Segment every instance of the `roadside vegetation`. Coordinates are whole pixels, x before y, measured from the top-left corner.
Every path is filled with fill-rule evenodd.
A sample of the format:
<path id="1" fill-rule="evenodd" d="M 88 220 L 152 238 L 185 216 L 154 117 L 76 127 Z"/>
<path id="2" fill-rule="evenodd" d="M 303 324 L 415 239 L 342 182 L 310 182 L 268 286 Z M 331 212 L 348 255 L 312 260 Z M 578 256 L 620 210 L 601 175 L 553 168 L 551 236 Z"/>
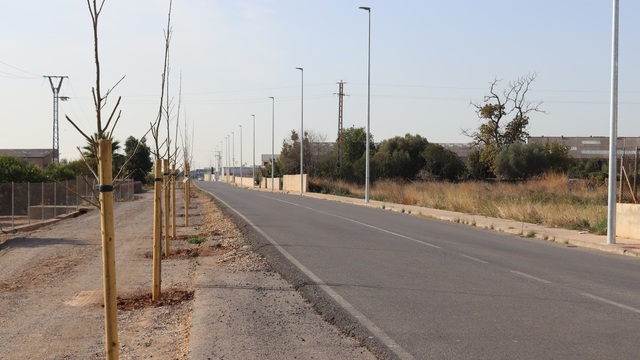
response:
<path id="1" fill-rule="evenodd" d="M 533 72 L 503 86 L 498 78 L 491 83 L 488 93 L 481 102 L 471 104 L 479 121 L 475 129 L 461 130 L 469 139 L 470 154 L 465 162 L 449 149 L 430 142 L 419 134 L 408 134 L 383 140 L 377 143 L 370 138 L 371 157 L 370 165 L 371 199 L 407 205 L 414 205 L 507 219 L 602 234 L 607 234 L 607 192 L 606 181 L 608 169 L 606 162 L 594 158 L 585 163 L 578 161 L 569 155 L 569 148 L 553 141 L 543 144 L 527 143 L 531 115 L 545 115 L 541 101 L 528 101 L 530 87 L 537 77 Z M 328 146 L 322 135 L 304 132 L 304 171 L 310 175 L 309 191 L 364 198 L 366 133 L 365 128 L 352 127 L 344 130 L 333 146 Z M 299 174 L 300 138 L 294 129 L 284 142 L 280 156 L 276 162 L 276 174 Z M 267 167 L 263 175 L 267 176 L 272 171 Z"/>
<path id="2" fill-rule="evenodd" d="M 0 184 L 13 182 L 20 183 L 30 183 L 71 180 L 81 176 L 90 176 L 97 173 L 97 164 L 96 149 L 91 142 L 87 142 L 81 149 L 82 159 L 72 160 L 63 159 L 58 163 L 50 163 L 46 168 L 42 169 L 22 159 L 12 156 L 0 155 Z M 120 173 L 122 178 L 129 178 L 146 184 L 152 182 L 153 178 L 148 175 L 153 165 L 150 158 L 150 150 L 144 137 L 139 140 L 130 135 L 125 142 L 124 154 L 121 153 L 120 142 L 109 137 L 112 141 L 113 161 L 113 176 Z M 102 138 L 108 138 L 104 134 Z"/>
<path id="3" fill-rule="evenodd" d="M 509 219 L 548 226 L 587 231 L 601 235 L 606 234 L 607 218 L 607 188 L 604 183 L 585 180 L 571 180 L 566 175 L 549 173 L 538 178 L 522 182 L 500 182 L 474 181 L 456 182 L 426 181 L 407 183 L 397 180 L 383 180 L 375 182 L 371 188 L 371 199 L 377 201 L 420 206 L 499 218 Z M 364 198 L 364 186 L 339 180 L 324 180 L 316 178 L 312 180 L 312 187 L 320 192 L 344 196 Z"/>

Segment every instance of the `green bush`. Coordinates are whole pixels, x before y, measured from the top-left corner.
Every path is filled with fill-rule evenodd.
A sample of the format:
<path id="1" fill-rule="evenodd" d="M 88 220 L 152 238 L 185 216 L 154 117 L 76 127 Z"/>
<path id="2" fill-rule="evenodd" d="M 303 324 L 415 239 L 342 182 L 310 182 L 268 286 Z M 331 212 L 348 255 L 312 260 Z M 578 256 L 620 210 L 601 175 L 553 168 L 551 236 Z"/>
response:
<path id="1" fill-rule="evenodd" d="M 0 183 L 9 183 L 14 182 L 23 183 L 32 182 L 30 183 L 38 182 L 42 182 L 46 181 L 46 177 L 43 171 L 35 165 L 13 156 L 0 155 Z"/>
<path id="2" fill-rule="evenodd" d="M 548 168 L 548 161 L 546 152 L 544 146 L 537 144 L 531 144 L 515 143 L 501 149 L 495 159 L 495 172 L 497 177 L 502 180 L 526 180 L 532 177 L 544 173 Z"/>

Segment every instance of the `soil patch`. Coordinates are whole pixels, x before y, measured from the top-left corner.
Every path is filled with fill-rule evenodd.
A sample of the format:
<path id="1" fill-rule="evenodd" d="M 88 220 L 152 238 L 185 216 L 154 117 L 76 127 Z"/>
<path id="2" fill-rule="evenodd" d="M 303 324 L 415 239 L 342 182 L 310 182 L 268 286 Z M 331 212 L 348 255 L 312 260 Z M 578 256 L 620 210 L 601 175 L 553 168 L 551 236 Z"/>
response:
<path id="1" fill-rule="evenodd" d="M 158 301 L 152 301 L 152 295 L 150 292 L 144 293 L 136 293 L 119 296 L 117 298 L 117 306 L 118 310 L 126 311 L 130 311 L 148 307 L 174 306 L 192 300 L 194 296 L 194 291 L 191 290 L 173 288 L 171 289 L 166 289 L 161 292 L 161 299 Z"/>

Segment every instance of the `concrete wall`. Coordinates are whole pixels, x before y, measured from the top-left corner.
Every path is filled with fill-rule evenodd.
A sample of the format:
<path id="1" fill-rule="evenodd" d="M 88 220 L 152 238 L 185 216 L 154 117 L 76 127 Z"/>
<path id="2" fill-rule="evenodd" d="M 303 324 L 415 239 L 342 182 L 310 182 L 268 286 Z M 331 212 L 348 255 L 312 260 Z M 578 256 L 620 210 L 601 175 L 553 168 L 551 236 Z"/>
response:
<path id="1" fill-rule="evenodd" d="M 261 186 L 261 188 L 267 189 L 271 189 L 271 184 L 272 182 L 270 177 L 266 178 L 263 178 Z M 280 190 L 281 188 L 281 178 L 277 177 L 274 177 L 273 182 L 275 191 L 276 190 Z"/>
<path id="2" fill-rule="evenodd" d="M 616 236 L 635 239 L 640 239 L 640 204 L 634 204 L 618 203 L 616 206 Z"/>
<path id="3" fill-rule="evenodd" d="M 253 187 L 253 177 L 244 177 L 236 176 L 235 179 L 235 184 L 239 186 L 248 187 Z"/>
<path id="4" fill-rule="evenodd" d="M 56 206 L 48 205 L 42 206 L 38 206 L 34 205 L 29 207 L 29 219 L 49 219 L 55 217 L 59 215 L 66 214 L 75 211 L 77 207 Z"/>
<path id="5" fill-rule="evenodd" d="M 300 175 L 284 175 L 283 179 L 282 190 L 286 192 L 300 192 Z M 303 192 L 308 192 L 308 175 L 304 173 L 303 178 Z"/>

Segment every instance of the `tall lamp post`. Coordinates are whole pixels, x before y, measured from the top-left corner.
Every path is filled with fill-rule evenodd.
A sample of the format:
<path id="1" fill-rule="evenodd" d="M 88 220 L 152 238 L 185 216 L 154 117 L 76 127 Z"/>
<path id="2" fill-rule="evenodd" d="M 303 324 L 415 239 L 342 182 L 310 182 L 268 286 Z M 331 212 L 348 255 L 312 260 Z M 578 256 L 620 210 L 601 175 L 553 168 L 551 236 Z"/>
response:
<path id="1" fill-rule="evenodd" d="M 255 115 L 253 114 L 250 115 L 253 117 L 253 149 L 252 153 L 253 155 L 252 176 L 253 178 L 252 183 L 252 187 L 255 187 L 255 179 L 256 181 L 255 172 Z"/>
<path id="2" fill-rule="evenodd" d="M 225 137 L 225 157 L 224 157 L 226 168 L 227 166 L 227 171 L 225 172 L 223 166 L 223 170 L 222 174 L 224 178 L 225 183 L 226 182 L 228 181 L 227 177 L 228 169 L 228 151 L 229 147 L 228 146 L 229 141 L 229 137 L 227 134 Z"/>
<path id="3" fill-rule="evenodd" d="M 619 0 L 613 0 L 613 16 L 612 39 L 611 81 L 610 118 L 610 133 L 608 187 L 608 191 L 607 244 L 612 245 L 616 243 L 616 203 L 617 151 L 617 133 L 618 111 L 618 49 L 619 17 Z"/>
<path id="4" fill-rule="evenodd" d="M 296 69 L 301 71 L 301 127 L 299 139 L 300 139 L 300 194 L 302 195 L 304 191 L 303 183 L 303 153 L 304 131 L 304 121 L 303 123 L 304 115 L 304 71 L 302 67 L 297 67 Z"/>
<path id="5" fill-rule="evenodd" d="M 271 167 L 271 187 L 272 193 L 274 190 L 274 123 L 275 125 L 274 118 L 274 111 L 275 101 L 274 97 L 269 97 L 272 101 L 272 146 Z"/>
<path id="6" fill-rule="evenodd" d="M 228 142 L 227 143 L 227 182 L 229 182 L 231 178 L 230 166 L 231 164 L 231 152 L 232 154 L 231 147 L 231 134 L 227 135 Z"/>
<path id="7" fill-rule="evenodd" d="M 370 70 L 371 36 L 371 11 L 370 7 L 360 7 L 358 8 L 368 12 L 368 62 L 367 99 L 367 120 L 366 143 L 366 158 L 365 181 L 365 203 L 369 203 L 370 191 L 370 123 Z"/>
<path id="8" fill-rule="evenodd" d="M 232 164 L 233 168 L 232 177 L 232 181 L 235 185 L 235 177 L 236 173 L 235 164 L 235 142 L 234 140 L 235 138 L 233 130 L 231 133 L 232 137 Z"/>
<path id="9" fill-rule="evenodd" d="M 238 125 L 240 129 L 240 173 L 240 184 L 242 187 L 243 183 L 243 158 L 242 160 L 243 155 L 242 134 L 242 125 Z"/>

